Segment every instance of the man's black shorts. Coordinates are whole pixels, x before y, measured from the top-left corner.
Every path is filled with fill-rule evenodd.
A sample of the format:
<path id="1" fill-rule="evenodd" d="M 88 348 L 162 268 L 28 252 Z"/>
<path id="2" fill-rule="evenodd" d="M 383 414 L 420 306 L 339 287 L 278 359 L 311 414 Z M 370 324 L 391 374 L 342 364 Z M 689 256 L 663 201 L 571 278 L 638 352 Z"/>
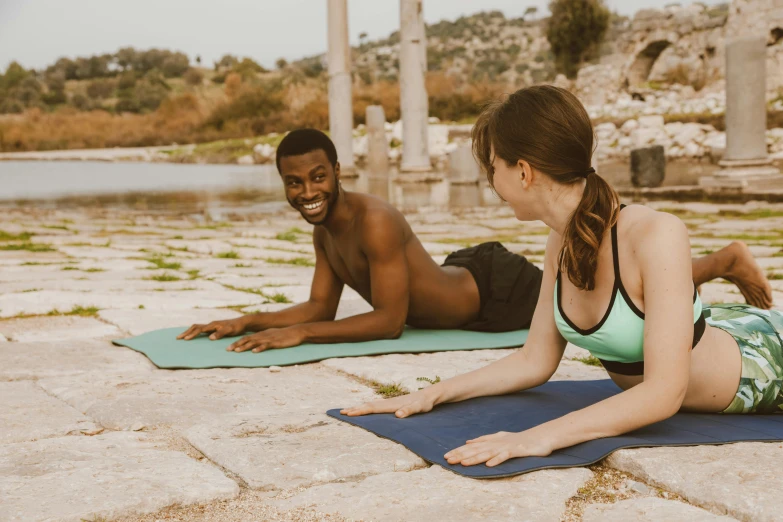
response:
<path id="1" fill-rule="evenodd" d="M 543 272 L 524 257 L 509 251 L 499 242 L 490 242 L 453 252 L 447 257 L 442 266 L 456 266 L 463 267 L 470 271 L 476 282 L 480 296 L 480 314 L 478 320 L 462 328 L 469 330 L 488 332 L 503 332 L 529 328 L 539 295 Z"/>

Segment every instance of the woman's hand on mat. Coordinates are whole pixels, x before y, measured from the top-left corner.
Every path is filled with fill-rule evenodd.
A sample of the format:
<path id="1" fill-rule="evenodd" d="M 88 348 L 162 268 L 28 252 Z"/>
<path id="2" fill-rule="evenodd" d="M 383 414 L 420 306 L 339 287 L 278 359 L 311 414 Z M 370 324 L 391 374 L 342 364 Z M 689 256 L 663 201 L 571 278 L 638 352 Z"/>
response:
<path id="1" fill-rule="evenodd" d="M 397 418 L 404 418 L 419 413 L 425 413 L 431 411 L 434 406 L 435 400 L 431 395 L 422 391 L 419 391 L 414 393 L 393 398 L 365 403 L 359 406 L 344 409 L 339 413 L 349 416 L 359 416 L 380 413 L 394 413 Z"/>
<path id="2" fill-rule="evenodd" d="M 305 338 L 303 330 L 296 326 L 281 328 L 274 328 L 243 337 L 232 344 L 227 349 L 227 351 L 242 352 L 250 350 L 255 354 L 268 349 L 273 349 L 293 347 L 302 344 Z"/>
<path id="3" fill-rule="evenodd" d="M 186 340 L 190 340 L 202 334 L 209 334 L 209 340 L 217 340 L 226 337 L 241 335 L 246 330 L 247 324 L 247 315 L 239 318 L 228 320 L 216 321 L 206 324 L 194 324 L 187 330 L 178 336 L 177 339 Z"/>
<path id="4" fill-rule="evenodd" d="M 546 441 L 530 430 L 516 433 L 508 432 L 499 432 L 467 441 L 466 445 L 455 449 L 445 454 L 444 457 L 450 465 L 460 464 L 464 466 L 470 466 L 486 462 L 487 467 L 496 466 L 511 458 L 533 456 L 546 456 L 552 453 L 552 449 Z"/>

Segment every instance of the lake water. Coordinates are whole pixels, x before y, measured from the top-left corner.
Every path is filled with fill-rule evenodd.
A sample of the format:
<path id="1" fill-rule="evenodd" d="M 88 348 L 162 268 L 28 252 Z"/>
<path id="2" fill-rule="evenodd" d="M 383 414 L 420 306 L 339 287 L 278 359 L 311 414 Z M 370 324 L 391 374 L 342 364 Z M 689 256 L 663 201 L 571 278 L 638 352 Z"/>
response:
<path id="1" fill-rule="evenodd" d="M 241 166 L 237 165 L 206 165 L 128 162 L 42 161 L 0 161 L 0 202 L 7 204 L 21 203 L 48 206 L 127 206 L 143 209 L 186 209 L 255 207 L 273 202 L 284 202 L 282 183 L 274 165 Z M 405 194 L 386 179 L 377 180 L 361 175 L 358 181 L 344 183 L 347 189 L 373 193 L 401 207 L 449 204 L 448 183 L 439 183 L 417 194 Z M 713 165 L 672 162 L 667 167 L 665 185 L 696 185 L 699 176 L 708 174 L 714 169 Z M 630 187 L 630 179 L 627 163 L 601 164 L 600 173 L 616 187 Z"/>
<path id="2" fill-rule="evenodd" d="M 157 163 L 124 163 L 69 161 L 0 161 L 0 181 L 2 185 L 0 200 L 41 199 L 53 199 L 70 197 L 163 192 L 207 192 L 222 193 L 240 190 L 269 193 L 278 193 L 282 198 L 282 184 L 274 165 L 241 166 L 237 165 L 204 165 Z"/>

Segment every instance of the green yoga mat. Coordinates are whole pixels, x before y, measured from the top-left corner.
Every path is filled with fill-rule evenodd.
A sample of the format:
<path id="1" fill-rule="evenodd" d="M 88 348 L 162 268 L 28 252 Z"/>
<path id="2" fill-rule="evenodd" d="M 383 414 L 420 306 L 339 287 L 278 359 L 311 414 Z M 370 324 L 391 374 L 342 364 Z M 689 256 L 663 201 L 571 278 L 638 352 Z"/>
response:
<path id="1" fill-rule="evenodd" d="M 318 361 L 329 358 L 365 356 L 398 353 L 421 353 L 447 351 L 519 347 L 526 342 L 528 330 L 499 333 L 488 333 L 459 330 L 429 330 L 406 328 L 400 339 L 349 343 L 325 344 L 307 344 L 285 349 L 273 349 L 258 353 L 246 352 L 239 353 L 226 351 L 227 347 L 240 337 L 233 337 L 212 341 L 204 336 L 188 341 L 177 340 L 176 336 L 185 331 L 185 326 L 152 331 L 135 337 L 112 341 L 116 345 L 128 347 L 146 355 L 157 367 L 165 369 L 189 369 L 284 366 Z"/>

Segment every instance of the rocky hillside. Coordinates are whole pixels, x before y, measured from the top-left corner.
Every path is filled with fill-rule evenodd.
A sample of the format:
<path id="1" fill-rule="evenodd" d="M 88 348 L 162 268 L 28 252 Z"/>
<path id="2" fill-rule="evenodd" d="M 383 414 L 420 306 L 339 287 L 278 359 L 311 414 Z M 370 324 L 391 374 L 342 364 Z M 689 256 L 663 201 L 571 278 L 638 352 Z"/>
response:
<path id="1" fill-rule="evenodd" d="M 506 18 L 501 11 L 489 11 L 458 18 L 453 21 L 446 20 L 426 26 L 428 45 L 427 61 L 429 72 L 442 72 L 466 82 L 503 82 L 512 85 L 525 85 L 555 80 L 556 74 L 554 61 L 546 35 L 546 19 L 530 20 L 523 18 Z M 353 48 L 353 66 L 355 74 L 367 84 L 380 80 L 397 81 L 399 62 L 399 34 L 395 32 L 385 39 L 367 42 Z M 326 67 L 325 55 L 320 55 L 293 62 L 293 66 L 302 68 L 309 75 Z M 609 43 L 629 27 L 629 18 L 613 16 L 607 38 Z M 607 44 L 602 51 L 602 55 L 612 51 L 611 45 Z"/>

